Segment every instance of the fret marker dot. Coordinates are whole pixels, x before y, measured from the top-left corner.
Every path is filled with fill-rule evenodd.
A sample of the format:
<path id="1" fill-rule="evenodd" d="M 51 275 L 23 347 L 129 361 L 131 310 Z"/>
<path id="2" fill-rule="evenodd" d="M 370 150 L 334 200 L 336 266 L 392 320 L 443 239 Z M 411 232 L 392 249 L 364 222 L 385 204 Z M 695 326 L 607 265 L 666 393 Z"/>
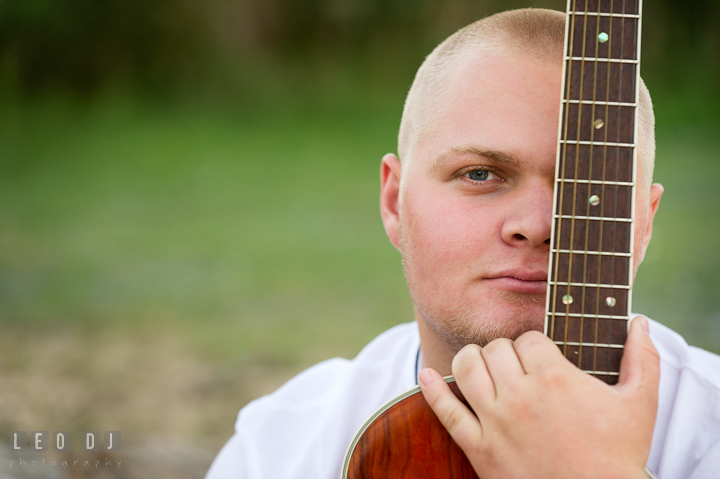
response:
<path id="1" fill-rule="evenodd" d="M 612 307 L 614 307 L 616 304 L 616 299 L 613 297 L 608 297 L 607 296 L 606 301 L 607 306 Z"/>
<path id="2" fill-rule="evenodd" d="M 600 201 L 600 198 L 596 195 L 592 195 L 589 199 L 589 203 L 593 206 L 595 206 L 599 205 Z"/>
<path id="3" fill-rule="evenodd" d="M 609 36 L 607 33 L 603 32 L 598 35 L 598 39 L 600 43 L 604 43 L 608 41 L 609 37 Z"/>
<path id="4" fill-rule="evenodd" d="M 568 305 L 573 303 L 573 297 L 570 295 L 564 295 L 562 298 L 562 300 L 563 304 Z"/>
<path id="5" fill-rule="evenodd" d="M 596 119 L 594 122 L 594 127 L 595 129 L 599 129 L 603 127 L 604 125 L 604 121 L 601 119 Z"/>

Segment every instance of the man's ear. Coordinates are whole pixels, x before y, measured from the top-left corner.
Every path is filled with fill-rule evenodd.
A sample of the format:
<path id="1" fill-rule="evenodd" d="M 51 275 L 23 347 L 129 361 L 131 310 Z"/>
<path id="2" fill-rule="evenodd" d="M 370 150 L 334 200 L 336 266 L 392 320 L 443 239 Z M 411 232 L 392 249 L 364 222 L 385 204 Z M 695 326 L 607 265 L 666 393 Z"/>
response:
<path id="1" fill-rule="evenodd" d="M 659 206 L 660 200 L 665 189 L 658 183 L 651 184 L 649 197 L 650 203 L 650 208 L 645 235 L 643 248 L 643 252 L 646 251 L 652 237 L 653 221 Z"/>
<path id="2" fill-rule="evenodd" d="M 400 249 L 399 236 L 399 212 L 398 208 L 401 171 L 401 164 L 397 156 L 391 153 L 389 153 L 383 156 L 381 164 L 381 186 L 380 199 L 381 215 L 384 226 L 389 239 L 396 248 Z"/>

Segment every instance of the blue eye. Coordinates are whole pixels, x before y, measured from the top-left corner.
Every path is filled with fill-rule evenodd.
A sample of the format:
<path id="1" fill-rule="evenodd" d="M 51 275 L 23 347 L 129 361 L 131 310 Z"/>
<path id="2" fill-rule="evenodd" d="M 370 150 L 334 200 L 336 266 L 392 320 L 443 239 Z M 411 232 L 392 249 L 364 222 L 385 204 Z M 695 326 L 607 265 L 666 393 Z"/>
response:
<path id="1" fill-rule="evenodd" d="M 489 175 L 489 171 L 485 170 L 473 170 L 468 173 L 468 178 L 475 181 L 485 181 L 487 180 Z"/>

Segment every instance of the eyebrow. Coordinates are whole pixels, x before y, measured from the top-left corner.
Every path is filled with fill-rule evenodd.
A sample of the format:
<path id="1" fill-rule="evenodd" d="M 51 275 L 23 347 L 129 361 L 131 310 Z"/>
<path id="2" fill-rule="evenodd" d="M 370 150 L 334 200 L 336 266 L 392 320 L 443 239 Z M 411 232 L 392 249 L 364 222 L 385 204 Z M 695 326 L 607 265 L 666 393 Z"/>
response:
<path id="1" fill-rule="evenodd" d="M 501 166 L 506 166 L 515 168 L 519 167 L 520 163 L 515 157 L 506 153 L 500 151 L 488 149 L 472 145 L 460 145 L 442 151 L 433 161 L 430 170 L 434 172 L 440 168 L 445 160 L 449 157 L 458 155 L 471 154 L 476 156 L 485 158 L 491 162 Z"/>

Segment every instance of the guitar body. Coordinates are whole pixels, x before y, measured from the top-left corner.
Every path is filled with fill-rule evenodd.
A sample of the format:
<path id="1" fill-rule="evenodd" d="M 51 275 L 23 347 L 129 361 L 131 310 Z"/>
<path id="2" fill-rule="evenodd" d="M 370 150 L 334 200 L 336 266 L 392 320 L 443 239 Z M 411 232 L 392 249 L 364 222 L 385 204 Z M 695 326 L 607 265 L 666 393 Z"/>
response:
<path id="1" fill-rule="evenodd" d="M 375 413 L 362 428 L 351 445 L 346 458 L 343 470 L 343 479 L 438 479 L 442 478 L 465 479 L 478 479 L 477 475 L 463 452 L 450 436 L 427 404 L 418 386 L 388 403 Z M 462 395 L 453 379 L 449 376 L 446 380 L 452 391 L 464 402 Z"/>

